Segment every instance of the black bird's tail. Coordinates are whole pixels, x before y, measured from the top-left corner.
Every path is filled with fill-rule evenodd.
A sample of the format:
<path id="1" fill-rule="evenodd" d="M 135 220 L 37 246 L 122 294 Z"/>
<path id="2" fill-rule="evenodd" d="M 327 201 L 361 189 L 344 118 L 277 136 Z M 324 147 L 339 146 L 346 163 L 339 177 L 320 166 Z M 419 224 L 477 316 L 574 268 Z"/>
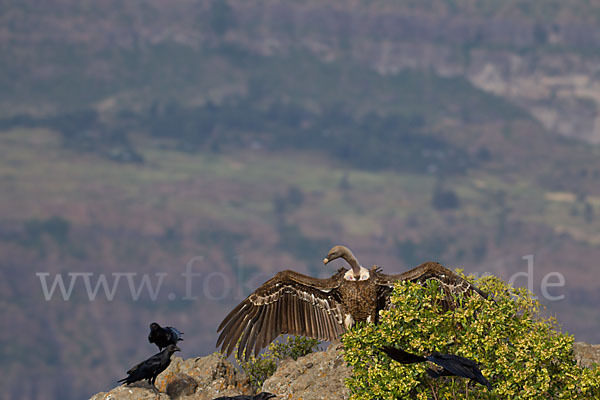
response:
<path id="1" fill-rule="evenodd" d="M 425 357 L 419 356 L 405 351 L 401 349 L 399 349 L 389 346 L 385 346 L 379 349 L 385 353 L 391 358 L 400 363 L 405 364 L 410 364 L 423 362 L 427 360 Z"/>
<path id="2" fill-rule="evenodd" d="M 274 394 L 267 392 L 263 392 L 254 396 L 253 400 L 268 400 L 276 397 Z"/>
<path id="3" fill-rule="evenodd" d="M 492 390 L 492 386 L 490 382 L 484 377 L 480 371 L 475 371 L 475 377 L 474 379 L 479 383 L 487 387 L 490 391 Z"/>

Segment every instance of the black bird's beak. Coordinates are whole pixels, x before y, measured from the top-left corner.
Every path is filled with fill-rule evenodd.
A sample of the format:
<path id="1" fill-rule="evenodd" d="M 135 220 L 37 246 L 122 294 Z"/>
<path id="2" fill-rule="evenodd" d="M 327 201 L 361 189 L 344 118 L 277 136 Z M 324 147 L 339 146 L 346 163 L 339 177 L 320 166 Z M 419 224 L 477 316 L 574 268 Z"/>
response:
<path id="1" fill-rule="evenodd" d="M 180 348 L 176 346 L 175 349 L 175 351 L 181 351 L 181 349 Z"/>

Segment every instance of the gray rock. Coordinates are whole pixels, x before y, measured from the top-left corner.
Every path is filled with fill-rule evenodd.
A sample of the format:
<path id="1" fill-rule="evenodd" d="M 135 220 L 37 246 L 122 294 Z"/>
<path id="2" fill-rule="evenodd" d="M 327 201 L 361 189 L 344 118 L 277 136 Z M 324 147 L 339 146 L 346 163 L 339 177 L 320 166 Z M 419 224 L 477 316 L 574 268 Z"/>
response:
<path id="1" fill-rule="evenodd" d="M 144 382 L 139 382 L 129 386 L 120 386 L 106 393 L 98 393 L 90 400 L 169 400 L 173 399 L 184 400 L 210 400 L 224 396 L 233 396 L 253 393 L 246 377 L 218 352 L 212 355 L 184 360 L 179 357 L 174 357 L 170 366 L 157 378 L 156 385 L 160 393 L 153 390 L 151 386 Z M 327 351 L 312 353 L 295 361 L 287 360 L 282 362 L 273 376 L 265 381 L 261 391 L 275 393 L 278 399 L 293 400 L 344 400 L 349 398 L 350 393 L 343 380 L 351 374 L 350 369 L 343 360 L 342 351 L 337 349 L 338 343 L 329 347 Z M 600 345 L 593 345 L 579 342 L 574 344 L 575 359 L 582 365 L 590 367 L 593 362 L 600 363 Z"/>
<path id="2" fill-rule="evenodd" d="M 172 399 L 189 400 L 210 400 L 222 396 L 230 396 L 242 394 L 251 394 L 252 390 L 244 374 L 236 370 L 230 362 L 224 359 L 219 352 L 212 355 L 184 360 L 179 357 L 173 357 L 170 366 L 157 377 L 156 384 L 159 394 L 146 382 L 140 382 L 127 386 L 120 386 L 110 391 L 96 394 L 89 400 L 127 400 L 139 399 L 168 400 Z"/>
<path id="3" fill-rule="evenodd" d="M 352 372 L 343 359 L 342 352 L 337 350 L 338 344 L 333 344 L 324 352 L 316 352 L 300 358 L 296 361 L 290 360 L 282 362 L 274 375 L 265 381 L 262 390 L 276 394 L 280 398 L 291 400 L 340 400 L 349 398 L 350 392 L 345 385 L 345 379 Z"/>
<path id="4" fill-rule="evenodd" d="M 89 400 L 170 400 L 170 397 L 164 393 L 158 393 L 150 387 L 152 386 L 145 383 L 143 384 L 135 383 L 129 386 L 124 385 L 113 389 L 107 393 L 103 392 L 95 395 Z"/>
<path id="5" fill-rule="evenodd" d="M 195 379 L 190 376 L 185 374 L 177 373 L 167 382 L 166 387 L 166 393 L 173 399 L 177 399 L 183 396 L 188 396 L 193 395 L 198 387 L 198 384 Z"/>
<path id="6" fill-rule="evenodd" d="M 171 364 L 157 379 L 157 387 L 162 391 L 167 391 L 168 386 L 179 376 L 183 374 L 193 379 L 197 384 L 197 388 L 192 396 L 187 396 L 181 397 L 181 399 L 210 400 L 222 396 L 227 396 L 243 394 L 251 394 L 252 390 L 246 378 L 243 373 L 239 371 L 219 353 L 214 353 L 208 356 L 195 358 L 184 360 L 180 357 L 176 357 L 172 360 Z"/>
<path id="7" fill-rule="evenodd" d="M 574 350 L 575 358 L 580 365 L 587 367 L 591 367 L 593 363 L 600 364 L 600 344 L 589 344 L 582 342 L 577 342 L 573 344 Z"/>

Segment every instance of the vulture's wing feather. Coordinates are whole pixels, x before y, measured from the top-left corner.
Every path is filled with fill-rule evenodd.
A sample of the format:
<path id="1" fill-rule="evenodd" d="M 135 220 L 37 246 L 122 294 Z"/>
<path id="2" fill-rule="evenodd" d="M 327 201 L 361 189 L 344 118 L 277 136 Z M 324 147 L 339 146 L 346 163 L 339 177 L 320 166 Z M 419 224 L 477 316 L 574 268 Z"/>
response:
<path id="1" fill-rule="evenodd" d="M 338 289 L 345 270 L 341 270 L 331 278 L 325 279 L 314 278 L 289 270 L 278 273 L 271 279 L 257 289 L 231 311 L 221 323 L 218 329 L 221 333 L 217 341 L 217 346 L 229 356 L 239 341 L 238 356 L 248 358 L 253 351 L 255 355 L 264 347 L 281 334 L 290 334 L 301 335 L 322 340 L 334 340 L 344 332 L 343 315 Z"/>
<path id="2" fill-rule="evenodd" d="M 377 266 L 372 269 L 373 274 L 382 290 L 390 291 L 396 281 L 408 281 L 421 284 L 423 285 L 430 281 L 437 281 L 440 285 L 441 289 L 446 293 L 446 299 L 448 304 L 444 304 L 445 307 L 452 308 L 452 295 L 467 294 L 475 294 L 485 299 L 489 298 L 487 294 L 454 272 L 435 262 L 426 262 L 410 270 L 403 273 L 390 275 L 379 272 Z M 387 303 L 385 308 L 389 308 L 389 296 L 385 296 Z"/>

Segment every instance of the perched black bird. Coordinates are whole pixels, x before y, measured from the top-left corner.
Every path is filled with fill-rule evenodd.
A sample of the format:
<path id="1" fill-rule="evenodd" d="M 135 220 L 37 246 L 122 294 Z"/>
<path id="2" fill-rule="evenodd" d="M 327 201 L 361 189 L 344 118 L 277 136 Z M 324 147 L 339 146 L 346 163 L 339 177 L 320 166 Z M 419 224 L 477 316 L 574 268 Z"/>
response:
<path id="1" fill-rule="evenodd" d="M 148 336 L 148 340 L 150 343 L 154 343 L 159 347 L 159 351 L 166 347 L 170 344 L 177 345 L 177 341 L 183 341 L 183 338 L 181 338 L 182 332 L 172 327 L 161 327 L 158 323 L 154 322 L 150 324 L 150 332 Z"/>
<path id="2" fill-rule="evenodd" d="M 429 361 L 442 367 L 441 371 L 429 368 L 425 371 L 433 378 L 437 378 L 441 376 L 458 376 L 472 379 L 492 390 L 491 384 L 482 374 L 477 363 L 475 361 L 462 357 L 450 354 L 443 354 L 435 352 L 428 356 L 420 356 L 409 353 L 403 350 L 388 346 L 379 349 L 393 359 L 403 364 L 411 364 Z"/>
<path id="3" fill-rule="evenodd" d="M 133 367 L 127 371 L 128 377 L 122 379 L 118 381 L 119 383 L 123 382 L 128 385 L 141 380 L 147 379 L 150 384 L 154 385 L 157 376 L 167 368 L 171 361 L 171 357 L 173 353 L 180 350 L 176 345 L 170 344 L 165 349 Z"/>
<path id="4" fill-rule="evenodd" d="M 277 397 L 275 395 L 267 392 L 263 392 L 256 395 L 246 395 L 230 396 L 220 397 L 212 400 L 266 400 Z"/>

